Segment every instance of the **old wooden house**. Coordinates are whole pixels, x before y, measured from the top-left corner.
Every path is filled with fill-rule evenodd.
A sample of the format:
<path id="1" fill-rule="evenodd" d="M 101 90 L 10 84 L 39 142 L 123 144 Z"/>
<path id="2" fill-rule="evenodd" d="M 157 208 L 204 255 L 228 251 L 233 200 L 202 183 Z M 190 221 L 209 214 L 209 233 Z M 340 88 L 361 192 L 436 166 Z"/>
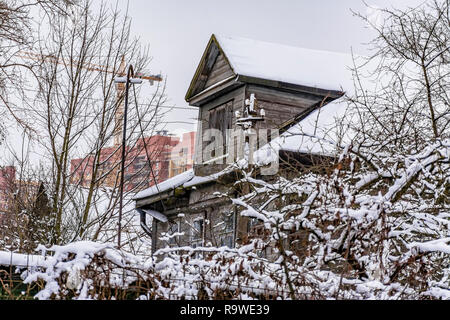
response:
<path id="1" fill-rule="evenodd" d="M 343 86 L 348 85 L 348 65 L 352 64 L 350 55 L 306 49 L 246 39 L 212 35 L 210 39 L 187 91 L 186 100 L 190 105 L 198 107 L 199 122 L 196 147 L 196 161 L 194 168 L 139 193 L 135 197 L 137 211 L 141 213 L 141 225 L 152 238 L 153 251 L 166 246 L 196 246 L 207 245 L 232 247 L 247 235 L 250 229 L 250 221 L 239 215 L 236 208 L 229 199 L 217 195 L 227 190 L 235 177 L 233 170 L 227 170 L 231 165 L 224 160 L 233 152 L 234 160 L 238 161 L 240 154 L 233 151 L 237 144 L 243 145 L 247 140 L 230 139 L 229 131 L 244 126 L 244 136 L 249 125 L 253 131 L 268 129 L 282 135 L 289 128 L 302 127 L 302 123 L 316 110 L 326 105 L 330 111 L 333 107 L 332 101 L 338 100 L 344 93 Z M 307 148 L 295 149 L 298 139 L 292 140 L 277 151 L 280 158 L 289 154 L 298 160 L 309 162 L 313 154 L 320 155 L 322 150 L 315 150 L 314 140 L 303 141 Z M 221 150 L 208 150 L 208 144 L 213 140 L 218 140 L 217 133 L 212 140 L 211 129 L 221 133 Z"/>

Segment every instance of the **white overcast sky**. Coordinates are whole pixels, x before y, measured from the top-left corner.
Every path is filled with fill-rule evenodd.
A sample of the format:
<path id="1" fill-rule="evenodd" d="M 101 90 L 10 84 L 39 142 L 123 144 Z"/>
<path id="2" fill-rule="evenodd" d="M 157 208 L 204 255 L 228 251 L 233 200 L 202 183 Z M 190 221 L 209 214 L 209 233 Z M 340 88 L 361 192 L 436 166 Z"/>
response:
<path id="1" fill-rule="evenodd" d="M 167 79 L 167 92 L 170 104 L 183 107 L 188 105 L 183 98 L 211 34 L 216 33 L 224 35 L 242 37 L 314 49 L 343 52 L 350 52 L 351 47 L 358 54 L 368 53 L 364 45 L 375 35 L 360 19 L 352 14 L 351 10 L 365 14 L 366 8 L 362 0 L 207 0 L 119 0 L 119 7 L 125 10 L 128 4 L 134 33 L 141 38 L 142 42 L 149 45 L 153 60 L 150 66 L 152 74 L 161 72 Z M 368 5 L 379 7 L 392 7 L 403 8 L 420 4 L 424 0 L 365 0 Z M 198 115 L 195 111 L 184 111 L 178 109 L 170 114 L 170 121 L 190 121 Z M 169 129 L 174 130 L 182 128 L 189 130 L 194 126 L 180 123 L 169 125 Z"/>
<path id="2" fill-rule="evenodd" d="M 113 1 L 105 1 L 112 6 L 118 1 L 118 6 L 124 13 L 128 7 L 128 13 L 132 20 L 132 32 L 139 37 L 144 45 L 149 45 L 153 60 L 150 67 L 152 73 L 162 73 L 167 79 L 168 105 L 187 107 L 184 97 L 190 82 L 211 34 L 215 33 L 230 36 L 244 37 L 254 39 L 313 49 L 342 52 L 350 52 L 351 47 L 355 53 L 366 54 L 368 49 L 363 45 L 371 40 L 375 34 L 358 18 L 353 16 L 351 10 L 365 14 L 367 9 L 362 0 L 120 0 Z M 171 133 L 195 130 L 197 111 L 175 109 L 167 115 L 166 121 L 175 123 L 166 125 Z M 20 129 L 11 127 L 9 131 L 8 142 L 0 146 L 0 165 L 8 163 L 10 158 L 6 149 L 11 148 L 20 153 L 23 146 Z M 390 7 L 403 8 L 420 4 L 425 0 L 366 0 L 367 4 L 373 7 Z M 41 158 L 38 148 L 31 157 L 36 160 Z M 100 4 L 100 0 L 94 0 L 94 4 Z"/>

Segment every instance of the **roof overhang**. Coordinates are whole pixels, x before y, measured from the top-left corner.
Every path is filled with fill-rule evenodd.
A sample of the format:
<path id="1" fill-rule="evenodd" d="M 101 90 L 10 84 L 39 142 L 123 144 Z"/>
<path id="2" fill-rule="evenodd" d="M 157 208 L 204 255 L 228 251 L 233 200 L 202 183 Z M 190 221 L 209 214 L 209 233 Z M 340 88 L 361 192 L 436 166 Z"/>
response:
<path id="1" fill-rule="evenodd" d="M 168 221 L 168 218 L 163 214 L 157 211 L 149 209 L 137 208 L 138 212 L 142 214 L 147 214 L 151 216 L 159 221 L 164 223 Z"/>
<path id="2" fill-rule="evenodd" d="M 144 206 L 152 204 L 162 200 L 164 200 L 174 195 L 174 191 L 175 190 L 171 189 L 151 196 L 139 198 L 140 199 L 135 199 L 136 203 L 136 208 L 144 207 Z"/>
<path id="3" fill-rule="evenodd" d="M 338 98 L 344 94 L 344 91 L 335 90 L 323 89 L 315 87 L 300 85 L 273 80 L 264 79 L 260 78 L 247 76 L 243 75 L 238 75 L 236 81 L 253 84 L 276 88 L 284 90 L 284 91 L 297 92 L 312 94 L 322 97 L 327 96 L 332 99 Z"/>
<path id="4" fill-rule="evenodd" d="M 229 78 L 224 81 L 214 85 L 200 92 L 188 100 L 189 105 L 198 107 L 203 104 L 207 103 L 209 101 L 214 99 L 219 96 L 231 91 L 243 85 L 243 83 L 237 81 L 237 75 Z"/>

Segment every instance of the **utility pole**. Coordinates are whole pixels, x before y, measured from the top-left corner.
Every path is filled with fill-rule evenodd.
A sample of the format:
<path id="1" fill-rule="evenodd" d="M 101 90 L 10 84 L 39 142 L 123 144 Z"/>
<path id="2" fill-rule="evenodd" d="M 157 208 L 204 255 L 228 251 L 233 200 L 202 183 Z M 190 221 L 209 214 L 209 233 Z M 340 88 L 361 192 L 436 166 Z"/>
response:
<path id="1" fill-rule="evenodd" d="M 117 96 L 119 103 L 115 116 L 114 139 L 114 145 L 120 145 L 120 123 L 123 117 L 122 148 L 121 169 L 120 192 L 120 203 L 118 229 L 118 246 L 120 249 L 121 243 L 121 224 L 122 216 L 123 194 L 124 177 L 125 157 L 126 153 L 125 148 L 127 116 L 129 84 L 138 84 L 142 83 L 142 80 L 149 80 L 151 86 L 155 81 L 159 82 L 163 80 L 161 75 L 149 75 L 137 74 L 135 78 L 134 71 L 132 65 L 129 65 L 127 73 L 125 78 L 125 58 L 123 55 L 121 61 L 118 71 L 103 65 L 88 63 L 84 63 L 81 68 L 91 71 L 110 73 L 114 75 L 120 75 L 113 80 L 116 84 Z M 24 51 L 20 51 L 15 55 L 18 57 L 39 61 L 47 61 L 66 66 L 72 64 L 79 64 L 79 61 L 70 59 L 66 59 L 63 57 L 56 57 L 52 55 L 44 55 L 39 53 Z M 125 87 L 125 106 L 123 111 L 122 109 L 122 102 L 120 102 Z"/>
<path id="2" fill-rule="evenodd" d="M 125 85 L 125 91 L 123 117 L 123 124 L 121 150 L 122 148 L 121 159 L 120 181 L 119 190 L 119 206 L 118 229 L 118 247 L 120 250 L 121 244 L 122 220 L 123 200 L 124 178 L 125 167 L 126 149 L 126 141 L 127 119 L 128 104 L 129 92 L 129 88 L 131 84 L 141 84 L 143 79 L 149 79 L 150 81 L 154 80 L 154 76 L 148 77 L 143 76 L 141 77 L 134 77 L 134 72 L 133 67 L 130 63 L 127 73 L 126 77 L 116 77 L 114 80 L 118 87 Z M 161 81 L 160 78 L 156 81 Z"/>

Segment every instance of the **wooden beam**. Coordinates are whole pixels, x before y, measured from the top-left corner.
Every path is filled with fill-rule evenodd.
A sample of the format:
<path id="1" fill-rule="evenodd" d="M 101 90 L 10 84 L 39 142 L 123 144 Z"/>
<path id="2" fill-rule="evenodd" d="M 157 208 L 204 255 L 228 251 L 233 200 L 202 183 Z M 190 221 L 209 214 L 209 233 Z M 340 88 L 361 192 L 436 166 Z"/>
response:
<path id="1" fill-rule="evenodd" d="M 238 81 L 265 86 L 272 87 L 285 90 L 289 92 L 299 92 L 311 94 L 315 95 L 319 97 L 323 97 L 327 96 L 331 98 L 336 98 L 341 96 L 345 93 L 342 91 L 325 89 L 300 85 L 278 81 L 242 75 L 238 75 L 237 80 Z"/>

